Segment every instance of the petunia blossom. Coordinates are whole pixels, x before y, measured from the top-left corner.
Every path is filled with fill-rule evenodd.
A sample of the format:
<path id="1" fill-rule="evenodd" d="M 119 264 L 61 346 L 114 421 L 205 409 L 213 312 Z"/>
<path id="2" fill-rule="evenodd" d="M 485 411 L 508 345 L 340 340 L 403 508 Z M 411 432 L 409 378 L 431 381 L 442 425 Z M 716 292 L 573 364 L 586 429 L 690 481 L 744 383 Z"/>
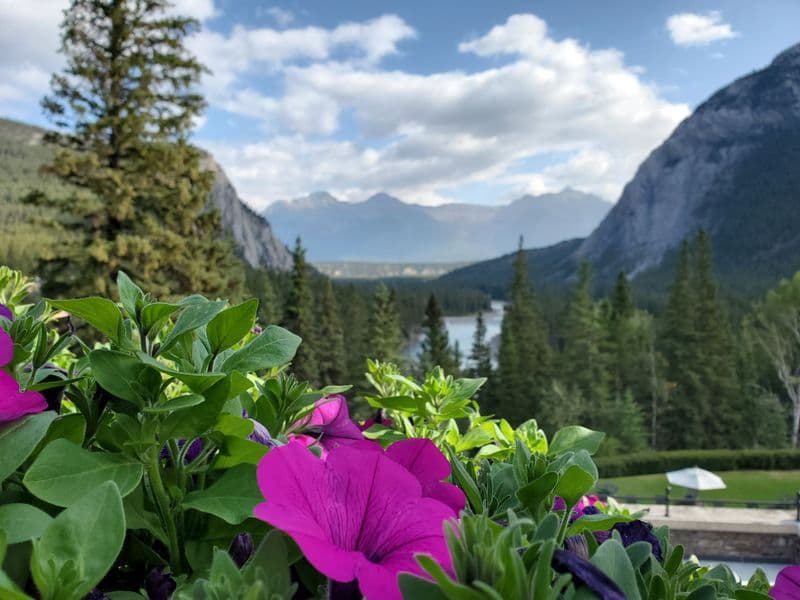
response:
<path id="1" fill-rule="evenodd" d="M 553 556 L 552 565 L 555 570 L 560 573 L 570 573 L 577 584 L 581 584 L 587 587 L 601 600 L 625 600 L 625 596 L 615 582 L 607 575 L 597 567 L 579 554 L 568 550 L 556 549 Z"/>
<path id="2" fill-rule="evenodd" d="M 0 303 L 0 317 L 3 317 L 10 321 L 14 321 L 14 315 L 10 308 L 5 305 Z"/>
<path id="3" fill-rule="evenodd" d="M 346 583 L 356 581 L 361 592 L 368 600 L 401 600 L 397 574 L 404 572 L 422 575 L 423 571 L 414 558 L 417 553 L 429 554 L 447 570 L 451 570 L 451 561 L 444 535 L 444 522 L 454 517 L 453 509 L 437 500 L 423 497 L 420 481 L 405 468 L 381 452 L 367 451 L 347 445 L 334 447 L 323 462 L 300 444 L 291 442 L 268 452 L 258 465 L 258 482 L 266 501 L 255 508 L 256 517 L 287 533 L 298 545 L 311 564 L 334 582 Z M 332 591 L 342 586 L 334 583 Z"/>
<path id="4" fill-rule="evenodd" d="M 663 561 L 663 556 L 660 542 L 653 532 L 653 528 L 650 524 L 638 519 L 628 522 L 617 523 L 613 527 L 620 535 L 624 546 L 627 547 L 637 542 L 642 541 L 648 542 L 651 546 L 654 557 L 659 561 Z"/>
<path id="5" fill-rule="evenodd" d="M 341 445 L 348 444 L 364 439 L 359 427 L 350 419 L 346 399 L 343 395 L 337 394 L 321 398 L 316 404 L 311 414 L 295 424 L 293 428 L 302 432 L 290 434 L 290 439 L 295 439 L 307 446 L 317 441 L 325 452 Z"/>
<path id="6" fill-rule="evenodd" d="M 21 391 L 18 383 L 11 374 L 1 368 L 10 363 L 13 357 L 14 351 L 13 341 L 9 334 L 0 327 L 0 423 L 16 420 L 24 415 L 41 412 L 47 408 L 47 403 L 44 397 L 38 391 Z"/>
<path id="7" fill-rule="evenodd" d="M 450 463 L 447 459 L 431 440 L 423 438 L 412 438 L 393 443 L 386 450 L 386 456 L 404 467 L 410 472 L 417 477 L 422 487 L 423 496 L 436 499 L 451 507 L 457 513 L 465 507 L 466 497 L 463 491 L 457 486 L 441 480 L 447 479 L 451 473 Z"/>
<path id="8" fill-rule="evenodd" d="M 768 594 L 776 600 L 795 600 L 800 597 L 800 564 L 795 564 L 783 568 L 778 574 L 774 585 Z"/>

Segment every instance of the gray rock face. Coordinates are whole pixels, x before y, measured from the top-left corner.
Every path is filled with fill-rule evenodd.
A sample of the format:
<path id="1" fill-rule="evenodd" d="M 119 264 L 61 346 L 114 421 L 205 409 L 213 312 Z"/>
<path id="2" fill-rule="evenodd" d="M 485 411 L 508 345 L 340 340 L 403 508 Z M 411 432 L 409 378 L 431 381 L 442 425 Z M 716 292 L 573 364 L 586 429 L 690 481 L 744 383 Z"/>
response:
<path id="1" fill-rule="evenodd" d="M 792 131 L 800 128 L 800 43 L 781 53 L 767 68 L 743 77 L 713 95 L 676 128 L 672 135 L 641 164 L 635 176 L 626 186 L 619 201 L 597 228 L 579 247 L 575 257 L 588 259 L 606 274 L 620 270 L 635 275 L 659 264 L 667 251 L 701 228 L 713 231 L 722 220 L 724 209 L 709 206 L 712 191 L 724 190 L 736 169 L 767 136 L 776 131 Z"/>
<path id="2" fill-rule="evenodd" d="M 291 255 L 285 245 L 280 242 L 274 234 L 268 221 L 245 205 L 238 196 L 234 187 L 218 163 L 210 157 L 206 157 L 206 168 L 214 172 L 215 178 L 210 200 L 220 212 L 223 229 L 231 234 L 242 257 L 253 267 L 265 267 L 281 270 L 291 269 L 292 261 Z"/>

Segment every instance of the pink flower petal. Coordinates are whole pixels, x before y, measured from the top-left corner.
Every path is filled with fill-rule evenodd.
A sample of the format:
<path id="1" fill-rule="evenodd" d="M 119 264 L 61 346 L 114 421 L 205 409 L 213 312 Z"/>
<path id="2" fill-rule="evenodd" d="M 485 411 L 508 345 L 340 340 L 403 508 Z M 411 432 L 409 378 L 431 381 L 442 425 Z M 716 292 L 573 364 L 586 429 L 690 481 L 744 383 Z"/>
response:
<path id="1" fill-rule="evenodd" d="M 383 452 L 363 448 L 361 444 L 340 447 L 330 450 L 326 462 L 316 458 L 301 443 L 293 443 L 271 450 L 258 465 L 258 481 L 266 501 L 255 508 L 256 516 L 282 530 L 292 537 L 315 568 L 333 580 L 346 582 L 358 578 L 361 591 L 369 598 L 401 598 L 396 578 L 399 571 L 422 572 L 412 557 L 416 553 L 429 553 L 446 568 L 450 569 L 450 559 L 443 533 L 444 521 L 453 517 L 452 509 L 439 501 L 423 497 L 420 481 L 404 467 L 390 459 Z"/>
<path id="2" fill-rule="evenodd" d="M 770 591 L 769 595 L 776 600 L 795 600 L 800 598 L 800 564 L 785 567 L 778 574 L 774 587 Z"/>
<path id="3" fill-rule="evenodd" d="M 14 349 L 13 341 L 9 334 L 0 328 L 0 367 L 4 366 L 11 362 L 13 357 Z"/>
<path id="4" fill-rule="evenodd" d="M 456 485 L 446 482 L 435 482 L 423 484 L 423 496 L 435 499 L 450 507 L 454 511 L 457 516 L 466 505 L 466 497 L 463 491 Z"/>
<path id="5" fill-rule="evenodd" d="M 21 392 L 17 381 L 9 374 L 4 371 L 0 370 L 0 423 L 15 420 L 24 415 L 41 412 L 47 408 L 47 403 L 44 397 L 38 391 L 29 391 Z"/>
<path id="6" fill-rule="evenodd" d="M 388 457 L 407 468 L 411 472 L 423 483 L 440 481 L 449 477 L 451 470 L 450 465 L 447 459 L 431 440 L 423 438 L 412 438 L 393 443 L 387 448 L 386 453 Z"/>

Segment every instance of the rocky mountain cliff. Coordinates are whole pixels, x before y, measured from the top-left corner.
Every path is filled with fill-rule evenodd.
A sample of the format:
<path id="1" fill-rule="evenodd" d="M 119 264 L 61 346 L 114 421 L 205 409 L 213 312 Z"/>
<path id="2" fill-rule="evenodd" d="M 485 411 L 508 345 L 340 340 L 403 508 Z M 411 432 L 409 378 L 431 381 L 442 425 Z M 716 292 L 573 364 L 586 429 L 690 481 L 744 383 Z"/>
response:
<path id="1" fill-rule="evenodd" d="M 527 245 L 541 246 L 588 234 L 609 210 L 610 204 L 596 196 L 569 189 L 557 193 L 522 197 L 507 205 L 495 206 L 457 203 L 431 207 L 407 203 L 386 194 L 376 194 L 363 202 L 353 203 L 342 202 L 324 191 L 288 202 L 279 202 L 270 206 L 265 212 L 279 238 L 288 244 L 299 234 L 308 249 L 310 260 L 317 261 L 443 262 L 466 262 L 486 259 L 509 251 L 516 247 L 519 236 L 523 235 Z"/>
<path id="2" fill-rule="evenodd" d="M 741 297 L 760 296 L 779 279 L 800 269 L 800 43 L 779 54 L 768 67 L 741 78 L 715 93 L 678 126 L 666 141 L 650 154 L 624 189 L 621 198 L 598 227 L 585 240 L 529 252 L 529 267 L 542 286 L 568 283 L 575 275 L 579 261 L 589 260 L 594 267 L 600 288 L 607 287 L 620 270 L 634 278 L 643 295 L 662 296 L 671 282 L 674 259 L 681 241 L 703 228 L 712 236 L 715 272 L 728 292 Z M 509 257 L 467 267 L 444 277 L 465 284 L 495 289 L 511 277 Z"/>
<path id="3" fill-rule="evenodd" d="M 263 217 L 248 207 L 238 196 L 234 187 L 219 164 L 212 157 L 207 158 L 207 168 L 216 174 L 210 200 L 220 211 L 223 229 L 231 234 L 242 257 L 253 267 L 264 267 L 282 270 L 290 270 L 292 263 L 291 255 L 286 246 L 280 242 L 273 232 L 269 222 Z"/>
<path id="4" fill-rule="evenodd" d="M 796 155 L 787 164 L 771 154 L 786 156 L 796 151 L 800 134 L 800 47 L 799 43 L 782 53 L 766 68 L 741 78 L 714 94 L 677 127 L 673 134 L 642 163 L 635 176 L 626 186 L 619 201 L 600 225 L 580 246 L 575 257 L 588 259 L 608 274 L 621 269 L 634 276 L 659 265 L 667 253 L 700 228 L 710 231 L 723 263 L 732 259 L 728 242 L 741 242 L 766 258 L 778 241 L 796 243 L 800 221 L 800 189 L 790 182 L 800 170 Z M 776 210 L 791 217 L 791 222 L 774 222 Z M 761 183 L 754 186 L 754 175 Z"/>

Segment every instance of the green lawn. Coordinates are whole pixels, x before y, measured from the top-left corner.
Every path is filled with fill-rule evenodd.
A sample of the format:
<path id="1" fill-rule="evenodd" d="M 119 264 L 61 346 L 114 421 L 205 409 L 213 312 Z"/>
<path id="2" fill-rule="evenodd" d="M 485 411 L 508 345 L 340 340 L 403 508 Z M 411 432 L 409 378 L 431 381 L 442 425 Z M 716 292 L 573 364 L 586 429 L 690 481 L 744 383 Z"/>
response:
<path id="1" fill-rule="evenodd" d="M 727 485 L 727 489 L 699 492 L 700 500 L 742 500 L 765 501 L 793 501 L 800 490 L 800 471 L 730 471 L 717 473 Z M 642 496 L 647 497 L 664 496 L 667 481 L 664 473 L 639 476 L 603 479 L 598 484 L 598 490 L 613 490 L 612 485 L 617 490 L 610 495 L 617 496 Z M 671 498 L 678 499 L 685 495 L 689 490 L 672 485 Z"/>

